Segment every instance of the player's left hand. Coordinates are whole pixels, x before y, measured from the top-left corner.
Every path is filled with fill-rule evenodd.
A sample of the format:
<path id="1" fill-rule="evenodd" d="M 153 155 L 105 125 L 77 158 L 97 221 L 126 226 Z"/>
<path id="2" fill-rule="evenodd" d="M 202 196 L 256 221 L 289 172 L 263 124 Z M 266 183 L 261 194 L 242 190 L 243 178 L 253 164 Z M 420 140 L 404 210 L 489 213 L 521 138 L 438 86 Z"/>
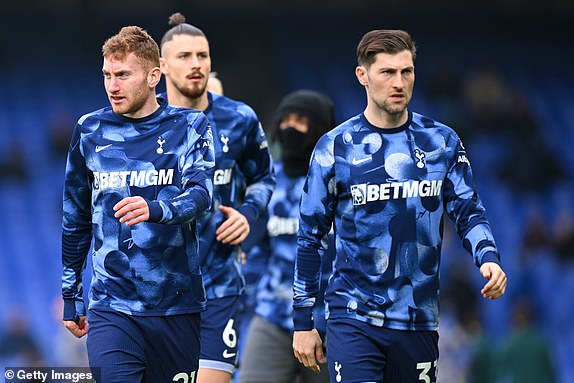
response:
<path id="1" fill-rule="evenodd" d="M 146 222 L 149 218 L 149 207 L 146 201 L 141 196 L 134 196 L 132 197 L 127 197 L 118 202 L 113 208 L 115 212 L 114 216 L 120 220 L 121 224 L 125 222 L 128 226 L 132 226 L 141 222 Z"/>
<path id="2" fill-rule="evenodd" d="M 489 280 L 485 285 L 481 291 L 483 297 L 491 300 L 496 299 L 502 296 L 505 292 L 507 283 L 507 279 L 506 275 L 502 269 L 497 263 L 491 262 L 486 262 L 480 267 L 480 271 L 483 277 Z"/>
<path id="3" fill-rule="evenodd" d="M 228 218 L 216 229 L 216 239 L 224 244 L 237 245 L 244 241 L 250 232 L 250 226 L 245 216 L 235 209 L 231 207 L 221 205 L 217 208 Z"/>

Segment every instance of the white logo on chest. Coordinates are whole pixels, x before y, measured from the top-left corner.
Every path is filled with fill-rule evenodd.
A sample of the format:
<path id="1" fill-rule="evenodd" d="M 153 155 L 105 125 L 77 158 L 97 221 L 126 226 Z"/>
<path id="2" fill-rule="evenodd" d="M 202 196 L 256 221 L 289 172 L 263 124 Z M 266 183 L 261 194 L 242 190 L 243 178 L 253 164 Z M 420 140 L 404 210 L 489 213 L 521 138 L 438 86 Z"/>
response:
<path id="1" fill-rule="evenodd" d="M 228 152 L 229 150 L 228 141 L 229 143 L 229 137 L 222 134 L 220 136 L 220 141 L 221 141 L 223 145 L 222 150 L 224 152 Z"/>
<path id="2" fill-rule="evenodd" d="M 421 169 L 425 167 L 425 163 L 424 161 L 425 157 L 425 153 L 418 149 L 415 149 L 415 155 L 417 159 L 417 160 L 416 164 L 417 168 Z"/>
<path id="3" fill-rule="evenodd" d="M 162 154 L 164 151 L 163 146 L 166 142 L 167 141 L 160 136 L 159 136 L 156 142 L 157 142 L 159 146 L 156 150 L 156 151 L 158 154 Z"/>
<path id="4" fill-rule="evenodd" d="M 99 145 L 95 147 L 95 152 L 98 153 L 107 148 L 111 147 L 114 144 L 107 144 L 109 145 L 99 146 Z"/>

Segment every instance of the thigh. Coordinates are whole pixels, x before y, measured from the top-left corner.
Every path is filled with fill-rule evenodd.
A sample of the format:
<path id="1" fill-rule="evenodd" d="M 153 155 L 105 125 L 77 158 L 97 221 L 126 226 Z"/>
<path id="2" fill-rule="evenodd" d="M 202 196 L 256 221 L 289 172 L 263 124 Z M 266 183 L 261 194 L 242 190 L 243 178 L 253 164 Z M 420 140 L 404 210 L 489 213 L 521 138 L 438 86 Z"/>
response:
<path id="1" fill-rule="evenodd" d="M 201 318 L 199 313 L 193 314 L 177 315 L 161 317 L 149 317 L 144 319 L 145 327 L 146 352 L 147 362 L 145 376 L 145 382 L 153 383 L 158 382 L 168 382 L 191 383 L 195 382 L 196 377 L 199 366 L 200 338 L 200 326 Z"/>
<path id="2" fill-rule="evenodd" d="M 436 383 L 439 352 L 438 349 L 438 333 L 435 331 L 404 331 L 384 329 L 385 332 L 389 333 L 390 344 L 384 380 L 385 383 L 401 383 L 405 382 L 422 383 Z"/>
<path id="3" fill-rule="evenodd" d="M 146 364 L 144 337 L 141 329 L 133 319 L 128 315 L 116 312 L 106 311 L 90 310 L 88 314 L 89 331 L 87 337 L 87 347 L 90 366 L 95 376 L 100 376 L 99 381 L 109 383 L 138 383 L 143 381 Z"/>
<path id="4" fill-rule="evenodd" d="M 241 356 L 239 372 L 239 383 L 266 383 L 270 382 L 279 383 L 289 383 L 293 382 L 296 375 L 298 362 L 293 354 L 292 343 L 292 336 L 290 332 L 284 330 L 260 317 L 255 315 L 252 320 L 246 337 Z"/>
<path id="5" fill-rule="evenodd" d="M 352 319 L 339 319 L 327 321 L 327 355 L 332 382 L 341 382 L 420 383 L 436 383 L 436 378 L 438 355 L 438 333 L 434 331 L 402 331 L 378 327 Z"/>
<path id="6" fill-rule="evenodd" d="M 240 305 L 239 296 L 228 297 L 208 300 L 207 310 L 201 313 L 202 320 L 201 325 L 201 348 L 199 364 L 201 368 L 206 368 L 233 373 L 237 361 L 238 347 L 238 332 L 236 320 Z"/>
<path id="7" fill-rule="evenodd" d="M 326 348 L 328 369 L 331 382 L 336 383 L 342 382 L 349 383 L 377 382 L 382 383 L 386 361 L 386 352 L 379 345 L 372 333 L 375 328 L 371 329 L 368 324 L 352 319 L 329 319 L 326 326 Z"/>

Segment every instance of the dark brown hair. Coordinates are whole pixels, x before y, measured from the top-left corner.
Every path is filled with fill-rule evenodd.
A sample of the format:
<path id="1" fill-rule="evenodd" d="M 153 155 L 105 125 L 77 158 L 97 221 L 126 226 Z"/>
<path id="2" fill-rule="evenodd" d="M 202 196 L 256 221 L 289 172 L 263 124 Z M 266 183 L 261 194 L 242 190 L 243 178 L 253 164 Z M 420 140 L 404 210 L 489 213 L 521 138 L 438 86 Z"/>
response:
<path id="1" fill-rule="evenodd" d="M 416 49 L 415 42 L 408 33 L 402 30 L 374 30 L 365 34 L 360 41 L 357 48 L 357 60 L 359 65 L 364 66 L 368 68 L 375 61 L 375 57 L 377 53 L 396 54 L 406 50 L 411 52 L 414 61 L 416 57 Z"/>
<path id="2" fill-rule="evenodd" d="M 102 53 L 104 58 L 124 59 L 129 53 L 133 53 L 141 62 L 148 69 L 159 66 L 159 47 L 155 41 L 143 28 L 136 26 L 128 26 L 122 28 L 119 33 L 106 40 L 102 48 Z"/>
<path id="3" fill-rule="evenodd" d="M 206 37 L 202 30 L 192 25 L 185 22 L 186 20 L 185 16 L 180 13 L 173 13 L 169 18 L 168 24 L 172 27 L 167 31 L 166 31 L 161 41 L 160 46 L 163 47 L 165 43 L 172 40 L 174 35 L 179 35 L 181 34 L 193 36 L 201 36 Z"/>

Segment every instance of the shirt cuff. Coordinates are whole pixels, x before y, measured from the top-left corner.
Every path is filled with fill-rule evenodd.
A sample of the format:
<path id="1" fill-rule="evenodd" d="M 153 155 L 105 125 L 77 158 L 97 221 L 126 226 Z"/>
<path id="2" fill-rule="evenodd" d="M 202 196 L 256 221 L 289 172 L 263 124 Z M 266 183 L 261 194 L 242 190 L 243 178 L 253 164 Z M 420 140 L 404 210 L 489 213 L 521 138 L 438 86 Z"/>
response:
<path id="1" fill-rule="evenodd" d="M 161 207 L 159 202 L 155 201 L 150 201 L 146 200 L 147 204 L 148 204 L 149 214 L 149 220 L 150 222 L 159 223 L 163 217 L 163 210 Z"/>
<path id="2" fill-rule="evenodd" d="M 298 307 L 294 309 L 293 315 L 294 329 L 296 331 L 306 331 L 314 329 L 313 311 L 313 307 Z"/>
<path id="3" fill-rule="evenodd" d="M 64 299 L 63 320 L 66 321 L 73 321 L 77 323 L 79 319 L 79 317 L 76 311 L 76 301 L 73 299 Z"/>
<path id="4" fill-rule="evenodd" d="M 254 207 L 249 205 L 243 205 L 237 210 L 243 215 L 244 215 L 248 222 L 251 228 L 254 225 L 259 215 L 259 214 L 258 210 Z"/>
<path id="5" fill-rule="evenodd" d="M 499 255 L 495 252 L 491 251 L 487 251 L 483 256 L 481 260 L 480 266 L 488 262 L 492 262 L 498 264 L 500 264 L 500 259 Z"/>

